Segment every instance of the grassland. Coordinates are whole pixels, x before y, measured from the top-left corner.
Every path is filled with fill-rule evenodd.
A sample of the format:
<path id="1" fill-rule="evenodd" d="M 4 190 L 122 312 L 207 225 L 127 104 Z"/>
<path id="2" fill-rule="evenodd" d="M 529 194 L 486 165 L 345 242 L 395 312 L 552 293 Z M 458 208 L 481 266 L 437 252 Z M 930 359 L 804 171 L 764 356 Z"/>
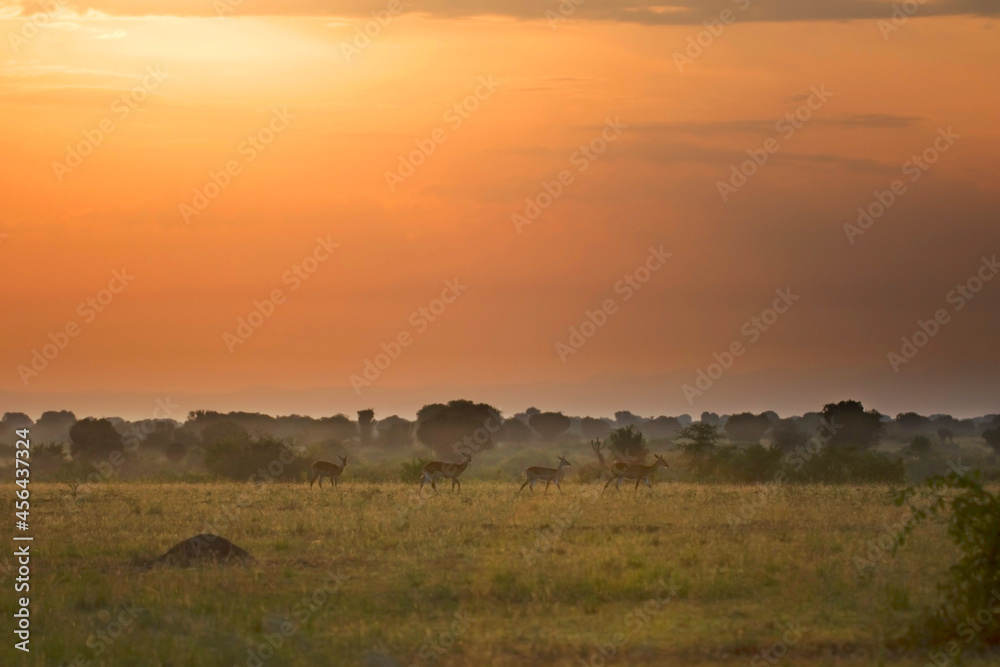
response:
<path id="1" fill-rule="evenodd" d="M 601 665 L 600 645 L 615 647 L 608 665 L 746 665 L 786 634 L 788 622 L 801 631 L 777 665 L 926 664 L 927 653 L 898 653 L 885 648 L 935 596 L 935 583 L 955 554 L 939 527 L 920 528 L 913 543 L 895 557 L 887 553 L 861 577 L 854 561 L 905 515 L 882 486 L 823 486 L 772 488 L 660 483 L 651 491 L 595 494 L 596 484 L 564 483 L 565 493 L 515 495 L 514 483 L 469 479 L 461 494 L 444 492 L 417 498 L 411 485 L 344 481 L 340 494 L 299 484 L 177 483 L 105 483 L 70 503 L 66 484 L 33 484 L 32 635 L 30 656 L 14 651 L 10 634 L 0 649 L 0 664 L 181 665 Z M 139 565 L 183 538 L 202 532 L 217 532 L 251 552 L 257 560 L 249 566 L 142 569 Z M 11 576 L 6 573 L 0 611 L 9 620 L 14 608 Z M 749 521 L 732 526 L 729 518 L 752 501 Z M 256 661 L 269 636 L 280 645 L 267 660 Z M 966 657 L 966 664 L 989 664 L 987 658 Z M 2 497 L 13 498 L 13 486 L 1 486 Z M 128 628 L 114 624 L 123 611 Z"/>

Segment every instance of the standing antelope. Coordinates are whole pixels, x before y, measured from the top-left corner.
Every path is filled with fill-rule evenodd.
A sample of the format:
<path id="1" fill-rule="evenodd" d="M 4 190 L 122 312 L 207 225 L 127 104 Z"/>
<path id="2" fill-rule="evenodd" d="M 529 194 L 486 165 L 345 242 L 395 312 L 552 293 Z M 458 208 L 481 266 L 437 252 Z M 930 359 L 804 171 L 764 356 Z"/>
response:
<path id="1" fill-rule="evenodd" d="M 330 478 L 337 489 L 338 479 L 346 467 L 347 463 L 347 456 L 340 456 L 341 465 L 337 465 L 333 463 L 325 461 L 315 461 L 312 465 L 312 477 L 310 481 L 310 488 L 318 478 L 320 490 L 322 487 L 322 481 L 324 477 Z"/>
<path id="2" fill-rule="evenodd" d="M 470 454 L 463 452 L 461 453 L 465 460 L 461 463 L 434 461 L 426 464 L 423 469 L 420 484 L 420 491 L 426 482 L 430 482 L 432 489 L 436 490 L 436 480 L 444 478 L 451 479 L 453 491 L 457 483 L 459 491 L 459 493 L 462 487 L 458 478 L 465 470 L 471 462 L 472 458 Z"/>
<path id="3" fill-rule="evenodd" d="M 602 492 L 606 491 L 607 487 L 614 481 L 617 489 L 620 490 L 620 484 L 623 479 L 635 479 L 635 492 L 641 482 L 645 483 L 647 487 L 651 489 L 651 478 L 657 467 L 669 468 L 667 462 L 663 459 L 661 455 L 655 455 L 655 460 L 653 464 L 647 466 L 641 465 L 626 465 L 616 473 L 614 478 L 608 480 Z"/>
<path id="4" fill-rule="evenodd" d="M 533 488 L 535 483 L 541 481 L 546 481 L 545 492 L 546 494 L 550 483 L 554 482 L 558 490 L 562 493 L 560 483 L 564 473 L 562 468 L 572 465 L 563 457 L 559 455 L 559 464 L 556 469 L 536 466 L 527 468 L 524 472 L 526 479 L 524 483 L 519 489 L 518 494 L 526 486 L 530 484 L 530 489 L 533 493 Z"/>

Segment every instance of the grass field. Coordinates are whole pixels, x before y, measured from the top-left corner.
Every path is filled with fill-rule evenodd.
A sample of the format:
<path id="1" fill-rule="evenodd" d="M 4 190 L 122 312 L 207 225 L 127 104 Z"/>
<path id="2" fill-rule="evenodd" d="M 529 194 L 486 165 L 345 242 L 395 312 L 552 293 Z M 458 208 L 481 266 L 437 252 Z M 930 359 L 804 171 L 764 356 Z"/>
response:
<path id="1" fill-rule="evenodd" d="M 9 632 L 0 652 L 0 664 L 55 665 L 591 665 L 874 664 L 925 665 L 927 652 L 895 653 L 885 648 L 935 596 L 935 584 L 956 553 L 939 527 L 927 525 L 897 557 L 886 553 L 860 577 L 855 562 L 906 516 L 882 486 L 775 487 L 761 496 L 760 487 L 659 483 L 650 491 L 597 494 L 598 484 L 564 483 L 565 493 L 515 495 L 516 483 L 469 479 L 460 493 L 414 495 L 414 485 L 344 481 L 340 493 L 295 485 L 106 483 L 71 504 L 67 484 L 32 484 L 32 635 L 30 656 L 14 650 Z M 141 565 L 183 538 L 214 531 L 248 550 L 257 559 L 249 566 L 142 569 Z M 0 611 L 9 620 L 15 607 L 11 571 L 5 571 Z M 756 498 L 747 522 L 732 526 L 728 518 Z M 990 664 L 989 659 L 966 656 L 965 664 Z M 3 499 L 14 498 L 12 485 L 0 486 Z M 760 655 L 778 642 L 776 654 Z"/>

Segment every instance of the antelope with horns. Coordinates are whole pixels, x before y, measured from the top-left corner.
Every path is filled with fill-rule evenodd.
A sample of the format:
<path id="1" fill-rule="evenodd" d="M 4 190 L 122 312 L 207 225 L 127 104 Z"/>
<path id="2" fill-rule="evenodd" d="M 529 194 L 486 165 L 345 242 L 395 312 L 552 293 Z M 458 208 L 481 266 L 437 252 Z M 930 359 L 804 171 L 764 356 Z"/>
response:
<path id="1" fill-rule="evenodd" d="M 419 488 L 421 491 L 425 483 L 429 482 L 436 492 L 436 481 L 439 479 L 451 479 L 452 483 L 452 491 L 457 484 L 459 492 L 461 491 L 461 485 L 458 478 L 465 470 L 471 462 L 472 456 L 466 452 L 461 453 L 465 460 L 461 463 L 434 461 L 426 464 L 423 469 Z"/>
<path id="2" fill-rule="evenodd" d="M 314 483 L 318 478 L 320 490 L 322 487 L 322 481 L 324 477 L 331 479 L 335 487 L 338 488 L 338 479 L 346 467 L 347 463 L 347 456 L 340 456 L 341 465 L 325 461 L 315 461 L 312 465 L 312 476 L 310 482 L 311 489 Z"/>
<path id="3" fill-rule="evenodd" d="M 663 459 L 661 455 L 655 455 L 655 460 L 653 464 L 649 465 L 625 465 L 615 473 L 615 477 L 608 480 L 602 492 L 606 491 L 607 487 L 614 481 L 617 489 L 620 490 L 620 482 L 625 479 L 635 479 L 635 486 L 634 491 L 637 491 L 640 482 L 645 483 L 647 487 L 651 489 L 651 478 L 657 467 L 669 468 L 667 462 Z"/>
<path id="4" fill-rule="evenodd" d="M 558 490 L 562 493 L 560 484 L 564 473 L 564 467 L 572 465 L 563 457 L 559 455 L 559 465 L 555 468 L 551 468 L 535 466 L 527 468 L 524 472 L 526 480 L 519 489 L 518 493 L 526 486 L 530 485 L 529 489 L 533 492 L 534 483 L 541 481 L 545 481 L 545 494 L 551 483 L 555 483 Z"/>

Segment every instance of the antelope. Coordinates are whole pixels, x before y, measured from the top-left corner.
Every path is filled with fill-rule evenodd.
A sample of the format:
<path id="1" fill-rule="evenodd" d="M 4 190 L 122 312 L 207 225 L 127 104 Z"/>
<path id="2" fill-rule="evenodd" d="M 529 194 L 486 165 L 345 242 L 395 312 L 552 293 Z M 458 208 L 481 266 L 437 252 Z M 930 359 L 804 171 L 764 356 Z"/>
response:
<path id="1" fill-rule="evenodd" d="M 627 464 L 619 460 L 615 454 L 616 460 L 609 463 L 605 458 L 602 451 L 606 445 L 599 440 L 601 439 L 593 439 L 591 443 L 592 448 L 595 452 L 601 464 L 615 476 L 624 470 Z"/>
<path id="2" fill-rule="evenodd" d="M 634 491 L 637 491 L 640 482 L 645 483 L 647 487 L 651 489 L 651 478 L 657 467 L 670 468 L 661 455 L 655 455 L 655 460 L 653 464 L 647 466 L 641 465 L 626 465 L 620 471 L 615 473 L 615 477 L 608 480 L 602 492 L 606 491 L 607 487 L 614 481 L 617 489 L 620 490 L 620 484 L 623 479 L 636 479 Z"/>
<path id="3" fill-rule="evenodd" d="M 562 468 L 572 465 L 563 457 L 559 455 L 559 464 L 556 469 L 536 466 L 527 468 L 524 472 L 526 479 L 519 489 L 518 493 L 526 486 L 530 485 L 531 493 L 536 482 L 545 481 L 545 492 L 546 494 L 550 483 L 554 482 L 558 490 L 562 493 L 560 483 L 564 473 Z"/>
<path id="4" fill-rule="evenodd" d="M 444 478 L 451 479 L 453 491 L 457 485 L 460 493 L 461 485 L 458 478 L 465 470 L 471 462 L 472 458 L 470 454 L 463 452 L 461 453 L 465 460 L 461 463 L 434 461 L 426 464 L 423 469 L 419 488 L 421 490 L 426 482 L 430 482 L 432 489 L 436 490 L 436 480 Z"/>
<path id="5" fill-rule="evenodd" d="M 320 490 L 322 487 L 322 481 L 324 477 L 330 478 L 334 484 L 335 488 L 337 488 L 338 479 L 346 467 L 347 463 L 347 456 L 340 456 L 341 465 L 325 461 L 315 461 L 312 465 L 312 477 L 310 481 L 310 489 L 318 478 Z"/>

